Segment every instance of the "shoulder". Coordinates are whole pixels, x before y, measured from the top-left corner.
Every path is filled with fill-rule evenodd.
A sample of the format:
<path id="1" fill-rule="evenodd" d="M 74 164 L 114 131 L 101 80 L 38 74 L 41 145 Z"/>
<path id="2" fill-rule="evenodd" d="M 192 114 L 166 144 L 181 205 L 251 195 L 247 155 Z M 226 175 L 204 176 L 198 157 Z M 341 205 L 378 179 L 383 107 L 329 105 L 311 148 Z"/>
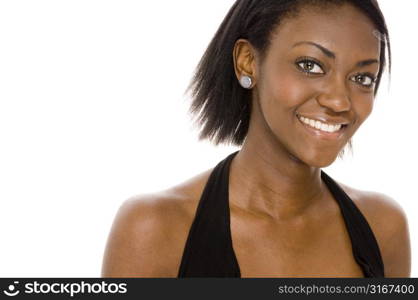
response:
<path id="1" fill-rule="evenodd" d="M 102 277 L 176 277 L 187 237 L 199 199 L 199 194 L 204 177 L 200 174 L 184 183 L 161 192 L 145 195 L 140 195 L 132 197 L 121 204 L 114 220 L 108 239 L 103 260 Z"/>
<path id="2" fill-rule="evenodd" d="M 378 192 L 364 191 L 354 189 L 345 185 L 341 184 L 342 187 L 347 193 L 366 218 L 378 242 L 385 268 L 385 277 L 410 277 L 411 259 L 408 222 L 406 213 L 396 200 L 387 195 Z"/>

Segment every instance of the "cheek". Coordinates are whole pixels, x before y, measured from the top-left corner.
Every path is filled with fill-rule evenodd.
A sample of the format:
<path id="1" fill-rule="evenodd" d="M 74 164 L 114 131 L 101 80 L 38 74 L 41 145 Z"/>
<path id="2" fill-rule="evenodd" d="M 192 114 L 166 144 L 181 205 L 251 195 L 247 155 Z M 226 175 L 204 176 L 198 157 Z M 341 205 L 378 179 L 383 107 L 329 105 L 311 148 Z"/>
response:
<path id="1" fill-rule="evenodd" d="M 279 105 L 277 108 L 284 110 L 290 110 L 294 109 L 305 101 L 311 97 L 311 89 L 307 86 L 306 81 L 303 81 L 292 73 L 293 72 L 286 71 L 285 74 L 272 73 L 266 80 L 262 90 L 263 90 L 263 94 L 261 96 L 261 100 L 267 105 Z M 275 109 L 272 106 L 271 109 Z"/>
<path id="2" fill-rule="evenodd" d="M 369 117 L 373 110 L 374 104 L 374 96 L 370 96 L 364 95 L 366 96 L 360 96 L 356 98 L 353 102 L 353 108 L 356 112 L 358 117 L 358 126 L 360 126 Z"/>

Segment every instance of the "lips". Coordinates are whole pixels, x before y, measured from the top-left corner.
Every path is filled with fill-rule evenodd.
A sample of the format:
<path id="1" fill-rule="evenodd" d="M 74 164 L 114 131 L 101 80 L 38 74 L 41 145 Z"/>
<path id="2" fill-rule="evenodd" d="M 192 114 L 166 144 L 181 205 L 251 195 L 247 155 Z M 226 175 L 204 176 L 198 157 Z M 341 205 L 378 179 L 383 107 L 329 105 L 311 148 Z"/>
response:
<path id="1" fill-rule="evenodd" d="M 302 116 L 298 118 L 302 121 L 302 122 L 311 127 L 325 132 L 329 132 L 331 133 L 339 131 L 343 125 L 341 124 L 331 124 L 313 120 L 314 119 L 309 119 Z"/>
<path id="2" fill-rule="evenodd" d="M 297 115 L 297 117 L 300 122 L 307 131 L 315 136 L 324 138 L 329 139 L 338 139 L 344 132 L 349 122 L 345 120 L 339 120 L 333 119 L 335 120 L 327 119 L 322 117 L 312 118 L 300 115 Z"/>

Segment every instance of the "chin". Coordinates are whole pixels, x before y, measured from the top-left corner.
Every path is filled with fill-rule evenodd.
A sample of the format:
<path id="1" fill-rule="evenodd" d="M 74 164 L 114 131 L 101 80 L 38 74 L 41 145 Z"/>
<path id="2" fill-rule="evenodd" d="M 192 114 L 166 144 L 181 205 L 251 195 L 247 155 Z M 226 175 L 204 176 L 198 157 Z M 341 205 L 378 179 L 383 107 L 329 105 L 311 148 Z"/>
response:
<path id="1" fill-rule="evenodd" d="M 337 158 L 337 154 L 333 155 L 322 155 L 324 154 L 316 156 L 308 157 L 302 157 L 296 158 L 298 157 L 293 157 L 293 159 L 297 162 L 305 164 L 311 167 L 320 168 L 324 168 L 330 166 Z"/>
<path id="2" fill-rule="evenodd" d="M 331 165 L 336 159 L 332 159 L 334 160 L 322 161 L 318 161 L 311 164 L 312 167 L 321 168 L 325 168 Z"/>

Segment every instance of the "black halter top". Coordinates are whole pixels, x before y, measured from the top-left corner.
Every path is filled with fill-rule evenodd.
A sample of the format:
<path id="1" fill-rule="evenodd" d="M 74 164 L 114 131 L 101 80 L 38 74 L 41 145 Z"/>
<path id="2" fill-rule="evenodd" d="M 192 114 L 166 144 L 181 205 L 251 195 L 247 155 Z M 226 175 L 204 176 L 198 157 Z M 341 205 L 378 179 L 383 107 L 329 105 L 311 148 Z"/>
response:
<path id="1" fill-rule="evenodd" d="M 238 152 L 235 152 L 219 163 L 212 172 L 202 193 L 192 225 L 189 232 L 177 277 L 241 277 L 240 269 L 233 248 L 230 227 L 229 195 L 228 191 L 230 163 Z M 340 207 L 351 241 L 354 258 L 361 268 L 365 277 L 384 277 L 384 267 L 377 241 L 366 219 L 351 199 L 334 180 L 321 170 L 321 177 Z"/>

